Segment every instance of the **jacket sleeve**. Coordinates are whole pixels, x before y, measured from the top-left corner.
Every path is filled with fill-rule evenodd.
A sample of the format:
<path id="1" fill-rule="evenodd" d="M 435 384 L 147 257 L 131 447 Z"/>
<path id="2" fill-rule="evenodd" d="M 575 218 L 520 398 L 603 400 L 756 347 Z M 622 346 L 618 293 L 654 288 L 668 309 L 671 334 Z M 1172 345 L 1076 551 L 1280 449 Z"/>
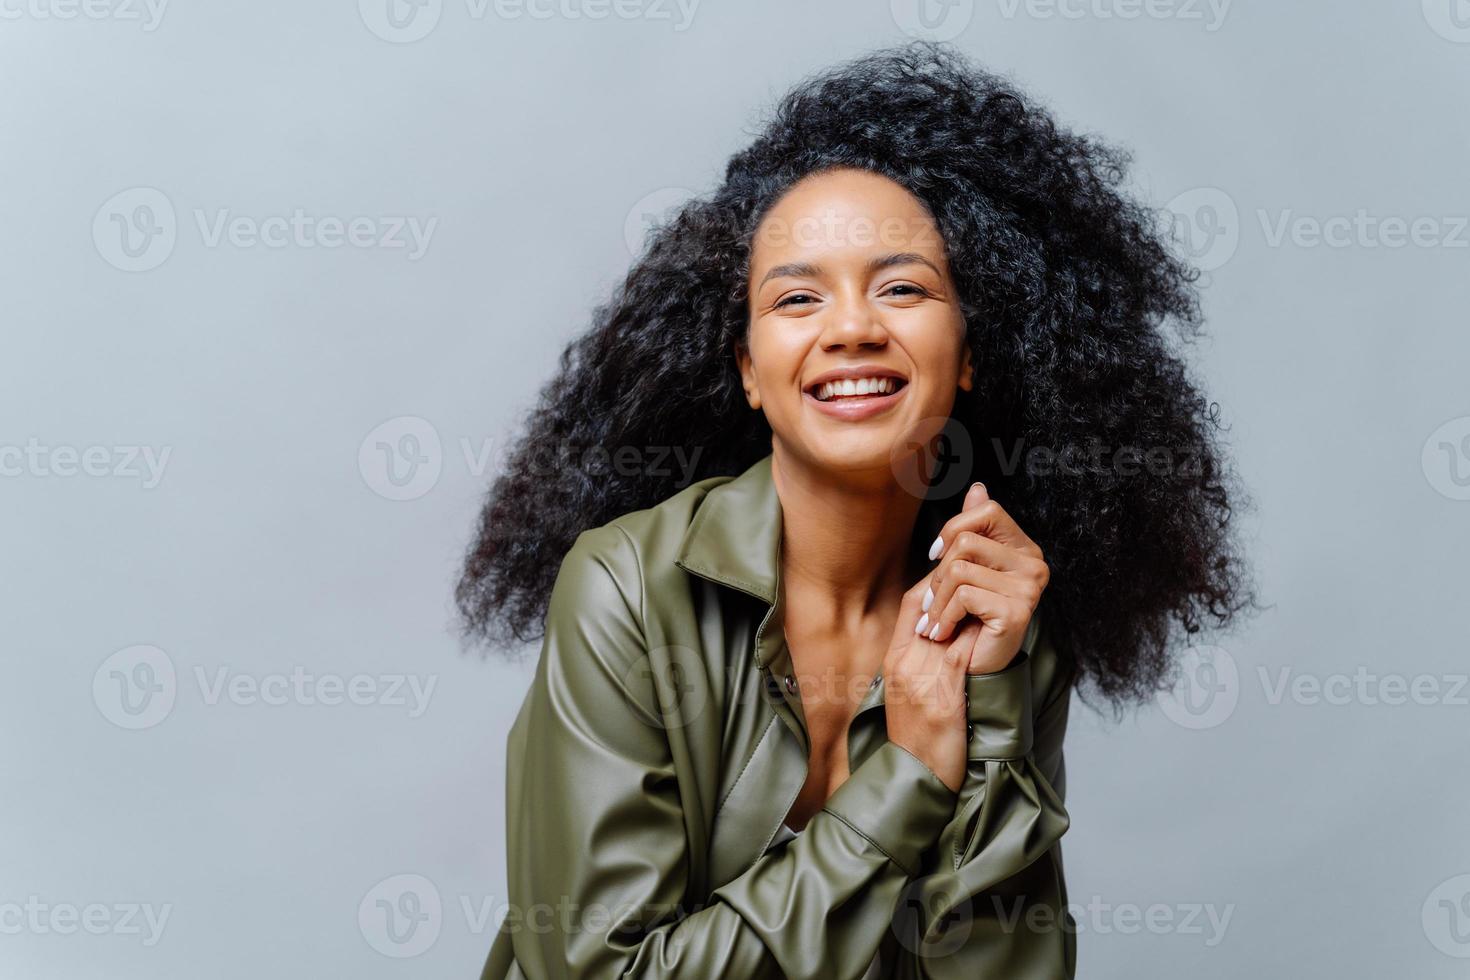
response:
<path id="1" fill-rule="evenodd" d="M 666 690 L 653 679 L 663 670 L 647 648 L 638 612 L 642 586 L 632 544 L 615 525 L 583 533 L 563 563 L 552 594 L 540 662 L 509 741 L 507 816 L 509 911 L 500 931 L 510 934 L 514 965 L 492 951 L 485 980 L 571 978 L 825 978 L 860 975 L 888 931 L 902 890 L 953 815 L 958 796 L 916 757 L 888 742 L 859 766 L 797 838 L 757 859 L 744 873 L 713 891 L 705 903 L 689 893 L 687 827 L 678 773 L 689 765 Z"/>
<path id="2" fill-rule="evenodd" d="M 918 976 L 1057 980 L 1075 974 L 1075 924 L 1068 916 L 1060 841 L 1070 822 L 1064 803 L 1065 781 L 1063 746 L 1074 673 L 1072 662 L 1059 656 L 1043 616 L 1044 606 L 1035 613 L 1021 652 L 1004 671 L 967 677 L 967 712 L 970 729 L 968 769 L 954 816 L 939 837 L 939 845 L 905 897 L 908 915 L 903 944 Z"/>

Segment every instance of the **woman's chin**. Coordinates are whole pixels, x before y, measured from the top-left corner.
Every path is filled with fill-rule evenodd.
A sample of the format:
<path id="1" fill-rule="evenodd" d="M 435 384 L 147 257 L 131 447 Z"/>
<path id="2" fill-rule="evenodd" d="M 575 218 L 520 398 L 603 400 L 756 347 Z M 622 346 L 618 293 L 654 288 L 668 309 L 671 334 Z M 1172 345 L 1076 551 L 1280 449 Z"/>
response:
<path id="1" fill-rule="evenodd" d="M 807 448 L 806 456 L 816 468 L 827 472 L 853 474 L 891 473 L 895 458 L 903 456 L 900 450 L 899 427 L 894 425 L 890 431 L 873 430 L 860 432 L 854 431 L 843 433 L 817 432 L 806 433 L 801 441 Z"/>

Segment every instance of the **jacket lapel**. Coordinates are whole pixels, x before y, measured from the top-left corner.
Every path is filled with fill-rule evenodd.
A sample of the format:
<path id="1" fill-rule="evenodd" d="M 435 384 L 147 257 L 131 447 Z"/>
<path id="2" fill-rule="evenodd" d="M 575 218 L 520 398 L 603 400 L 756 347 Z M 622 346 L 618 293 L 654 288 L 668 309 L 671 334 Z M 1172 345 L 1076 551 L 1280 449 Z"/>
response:
<path id="1" fill-rule="evenodd" d="M 756 649 L 756 661 L 759 667 L 769 667 L 784 647 L 780 626 L 780 561 L 782 528 L 782 512 L 772 473 L 772 456 L 768 453 L 739 475 L 710 489 L 685 533 L 675 563 L 689 573 L 746 593 L 771 606 L 763 626 L 763 640 Z"/>

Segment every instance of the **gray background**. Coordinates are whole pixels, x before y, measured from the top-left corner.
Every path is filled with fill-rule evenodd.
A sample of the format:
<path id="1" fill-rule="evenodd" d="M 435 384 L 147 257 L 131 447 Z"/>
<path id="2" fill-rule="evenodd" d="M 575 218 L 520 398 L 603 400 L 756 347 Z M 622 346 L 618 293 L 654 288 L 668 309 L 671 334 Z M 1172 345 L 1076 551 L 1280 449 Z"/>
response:
<path id="1" fill-rule="evenodd" d="M 386 19 L 386 1 L 168 5 L 157 19 L 135 0 L 8 0 L 0 9 L 0 239 L 4 342 L 0 369 L 0 538 L 4 546 L 3 792 L 0 796 L 0 973 L 7 977 L 477 976 L 503 898 L 503 740 L 530 673 L 460 652 L 448 596 L 482 488 L 561 348 L 624 269 L 646 216 L 712 184 L 765 105 L 805 72 L 924 29 L 912 3 L 728 3 L 633 2 L 598 20 L 596 0 L 561 0 L 558 8 L 432 0 L 401 28 Z M 1070 735 L 1067 864 L 1084 977 L 1460 977 L 1470 964 L 1464 554 L 1470 546 L 1470 396 L 1468 390 L 1470 5 L 1443 0 L 1381 4 L 1171 1 L 982 2 L 931 8 L 928 29 L 1016 78 L 1072 124 L 1134 148 L 1136 191 L 1171 211 L 1207 274 L 1210 335 L 1191 355 L 1232 425 L 1230 444 L 1259 505 L 1243 522 L 1270 610 L 1189 660 L 1178 693 L 1117 723 L 1078 709 Z M 407 896 L 429 902 L 417 932 L 390 931 L 379 903 Z M 426 249 L 393 246 L 396 219 L 435 222 Z M 313 226 L 265 245 L 249 236 L 300 209 Z M 360 244 L 333 245 L 332 223 L 356 219 Z M 160 936 L 126 906 L 169 912 Z M 169 453 L 159 480 L 131 455 Z M 327 688 L 280 689 L 297 668 Z M 416 708 L 403 677 L 434 685 Z M 322 703 L 354 684 L 362 703 Z"/>

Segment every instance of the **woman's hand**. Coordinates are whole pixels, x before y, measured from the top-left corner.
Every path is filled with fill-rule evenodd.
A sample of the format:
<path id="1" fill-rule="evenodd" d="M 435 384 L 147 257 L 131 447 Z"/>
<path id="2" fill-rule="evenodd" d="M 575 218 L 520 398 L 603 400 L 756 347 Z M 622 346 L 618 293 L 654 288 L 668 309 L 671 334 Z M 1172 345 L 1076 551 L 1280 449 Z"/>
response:
<path id="1" fill-rule="evenodd" d="M 914 629 L 939 644 L 960 648 L 969 673 L 990 673 L 1005 669 L 1015 657 L 1049 577 L 1049 568 L 1039 548 L 978 482 L 968 492 L 961 512 L 945 524 L 930 556 L 940 558 L 940 564 L 925 578 L 931 592 L 925 595 Z M 956 634 L 956 625 L 973 616 Z M 979 629 L 969 629 L 978 619 Z"/>
<path id="2" fill-rule="evenodd" d="M 894 635 L 883 665 L 888 738 L 919 758 L 951 789 L 959 791 L 967 763 L 965 675 L 1001 671 L 1014 660 L 1040 597 L 1049 580 L 1049 569 L 1039 548 L 977 482 L 967 494 L 961 513 L 946 523 L 934 547 L 941 562 L 903 596 Z"/>
<path id="3" fill-rule="evenodd" d="M 927 765 L 948 788 L 958 793 L 964 779 L 967 757 L 964 674 L 968 654 L 980 632 L 979 623 L 966 624 L 952 643 L 938 643 L 916 634 L 913 625 L 935 572 L 931 572 L 903 595 L 893 637 L 882 667 L 885 684 L 885 709 L 888 738 Z"/>

